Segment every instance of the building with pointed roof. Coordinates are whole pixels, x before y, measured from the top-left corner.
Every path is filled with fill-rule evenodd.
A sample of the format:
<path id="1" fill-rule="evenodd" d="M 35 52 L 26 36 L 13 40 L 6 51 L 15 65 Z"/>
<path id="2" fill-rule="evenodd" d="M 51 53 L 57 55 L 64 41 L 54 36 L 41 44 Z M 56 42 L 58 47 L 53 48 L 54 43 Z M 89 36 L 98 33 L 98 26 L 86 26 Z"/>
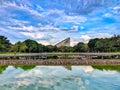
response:
<path id="1" fill-rule="evenodd" d="M 57 47 L 66 46 L 70 46 L 70 37 L 67 38 L 56 44 Z"/>

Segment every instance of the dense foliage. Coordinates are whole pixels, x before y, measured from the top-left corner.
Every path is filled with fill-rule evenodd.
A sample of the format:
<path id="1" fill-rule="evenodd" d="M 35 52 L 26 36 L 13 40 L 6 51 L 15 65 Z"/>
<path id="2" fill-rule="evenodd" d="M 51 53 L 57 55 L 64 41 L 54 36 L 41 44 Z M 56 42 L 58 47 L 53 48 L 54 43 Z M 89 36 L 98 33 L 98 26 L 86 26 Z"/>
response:
<path id="1" fill-rule="evenodd" d="M 31 53 L 46 52 L 120 52 L 120 35 L 114 35 L 113 37 L 109 38 L 98 38 L 92 39 L 86 44 L 82 42 L 80 42 L 76 45 L 72 47 L 62 46 L 58 48 L 57 46 L 49 45 L 46 46 L 38 43 L 34 40 L 32 40 L 28 39 L 22 42 L 20 42 L 20 41 L 14 44 L 11 44 L 9 40 L 4 36 L 1 36 L 0 34 L 0 52 L 20 52 Z"/>
<path id="2" fill-rule="evenodd" d="M 103 70 L 112 70 L 119 71 L 120 73 L 120 65 L 94 65 L 92 66 L 94 69 Z"/>
<path id="3" fill-rule="evenodd" d="M 114 35 L 114 36 L 110 38 L 106 38 L 102 39 L 104 38 L 98 39 L 99 38 L 91 39 L 88 43 L 89 51 L 92 52 L 119 52 L 120 50 L 120 35 Z"/>
<path id="4" fill-rule="evenodd" d="M 0 36 L 0 52 L 4 52 L 8 51 L 11 46 L 11 44 L 9 40 L 5 37 L 4 36 Z"/>

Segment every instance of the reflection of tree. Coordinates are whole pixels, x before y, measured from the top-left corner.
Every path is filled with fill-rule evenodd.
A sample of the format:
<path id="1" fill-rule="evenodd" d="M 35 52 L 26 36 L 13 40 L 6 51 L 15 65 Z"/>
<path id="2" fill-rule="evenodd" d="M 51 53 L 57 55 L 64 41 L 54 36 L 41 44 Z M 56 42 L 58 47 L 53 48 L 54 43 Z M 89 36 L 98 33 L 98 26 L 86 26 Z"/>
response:
<path id="1" fill-rule="evenodd" d="M 112 70 L 119 71 L 120 73 L 120 65 L 94 65 L 92 66 L 94 69 L 105 70 Z"/>
<path id="2" fill-rule="evenodd" d="M 72 70 L 72 66 L 68 65 L 67 66 L 63 66 L 64 68 L 68 70 Z"/>
<path id="3" fill-rule="evenodd" d="M 8 66 L 0 66 L 0 74 L 4 71 L 5 71 Z"/>
<path id="4" fill-rule="evenodd" d="M 36 67 L 35 65 L 23 65 L 21 66 L 13 66 L 16 68 L 20 68 L 24 70 L 28 70 L 32 69 Z"/>

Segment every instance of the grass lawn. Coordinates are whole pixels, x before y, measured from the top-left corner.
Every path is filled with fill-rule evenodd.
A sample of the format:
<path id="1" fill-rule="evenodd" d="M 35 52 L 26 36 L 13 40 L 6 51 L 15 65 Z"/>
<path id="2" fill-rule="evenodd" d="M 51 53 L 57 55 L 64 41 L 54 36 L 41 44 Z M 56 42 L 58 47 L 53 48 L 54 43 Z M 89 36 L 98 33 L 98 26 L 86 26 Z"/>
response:
<path id="1" fill-rule="evenodd" d="M 0 52 L 0 54 L 25 54 L 22 52 L 15 52 L 17 53 L 13 52 Z"/>

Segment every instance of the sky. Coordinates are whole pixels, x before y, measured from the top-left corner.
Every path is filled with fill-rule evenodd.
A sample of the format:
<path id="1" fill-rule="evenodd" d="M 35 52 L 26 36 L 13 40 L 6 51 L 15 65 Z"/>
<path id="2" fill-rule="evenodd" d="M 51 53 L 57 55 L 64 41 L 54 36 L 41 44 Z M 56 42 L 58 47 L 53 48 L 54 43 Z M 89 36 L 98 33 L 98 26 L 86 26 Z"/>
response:
<path id="1" fill-rule="evenodd" d="M 90 39 L 95 38 L 108 38 L 114 35 L 115 34 L 120 34 L 120 0 L 0 0 L 0 35 L 4 35 L 5 36 L 13 43 L 15 43 L 19 41 L 23 41 L 26 39 L 31 39 L 35 40 L 39 43 L 46 45 L 50 45 L 48 44 L 54 45 L 60 41 L 68 37 L 72 38 L 71 39 L 71 45 L 75 45 L 76 43 L 81 42 L 87 43 Z"/>

